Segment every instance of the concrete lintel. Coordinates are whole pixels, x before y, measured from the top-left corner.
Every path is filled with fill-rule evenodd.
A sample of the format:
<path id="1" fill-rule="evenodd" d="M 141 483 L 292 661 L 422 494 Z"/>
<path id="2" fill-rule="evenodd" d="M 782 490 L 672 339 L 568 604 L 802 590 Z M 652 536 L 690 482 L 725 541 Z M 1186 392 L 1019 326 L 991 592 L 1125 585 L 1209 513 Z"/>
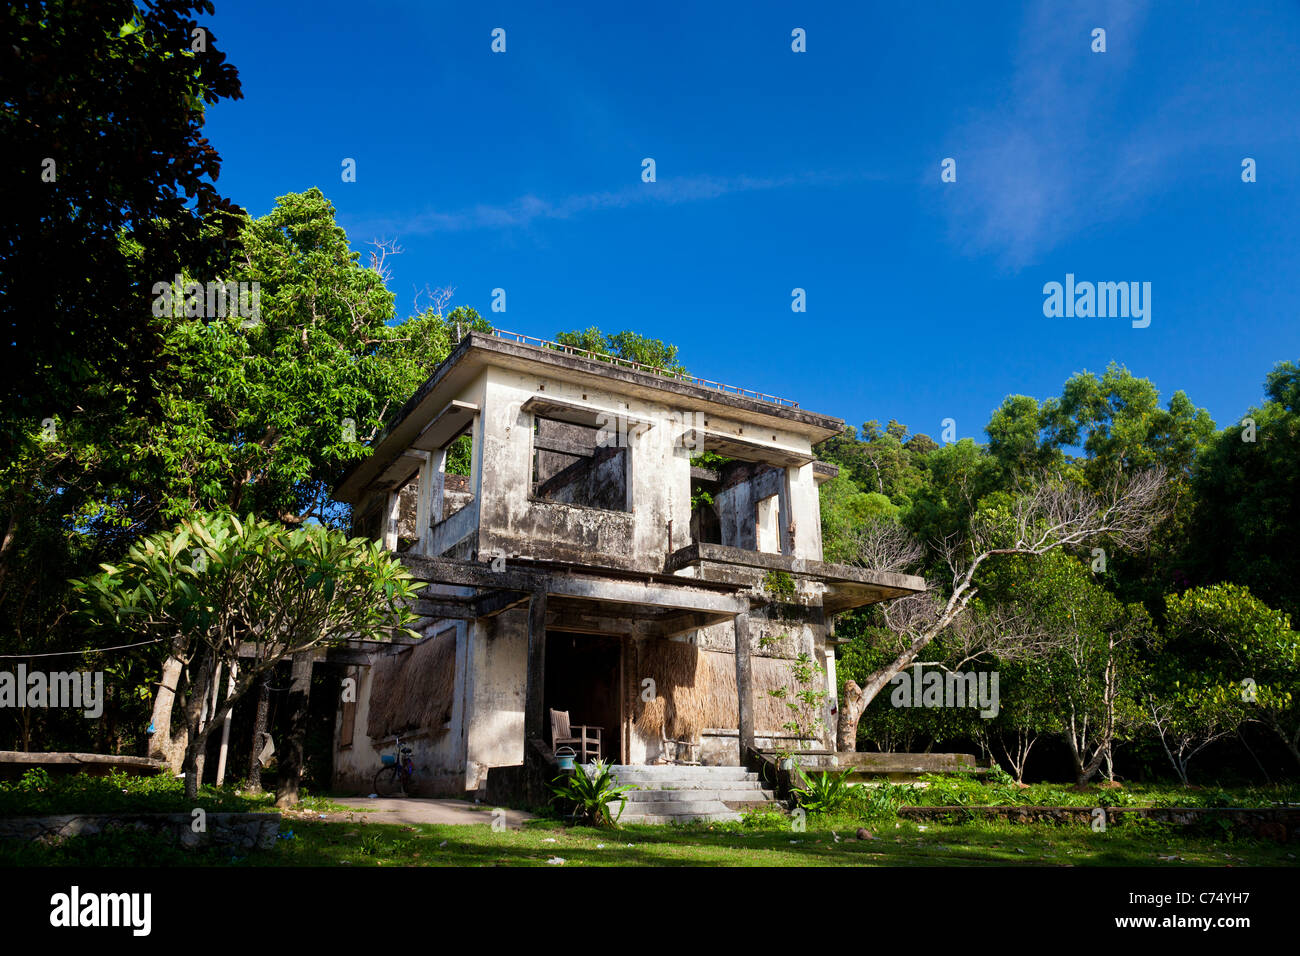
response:
<path id="1" fill-rule="evenodd" d="M 597 602 L 637 605 L 646 605 L 733 614 L 749 611 L 749 601 L 747 597 L 700 590 L 696 588 L 671 585 L 661 585 L 590 578 L 556 576 L 547 581 L 545 586 L 548 594 L 574 598 L 586 598 Z"/>
<path id="2" fill-rule="evenodd" d="M 728 457 L 751 462 L 759 462 L 784 467 L 796 467 L 813 462 L 813 456 L 801 451 L 725 433 L 698 428 L 688 428 L 677 442 L 684 447 L 713 451 Z"/>
<path id="3" fill-rule="evenodd" d="M 473 424 L 473 416 L 480 410 L 476 404 L 457 400 L 453 400 L 447 404 L 421 432 L 410 447 L 428 452 L 432 452 L 443 449 Z"/>
<path id="4" fill-rule="evenodd" d="M 618 428 L 619 419 L 623 420 L 623 428 L 644 430 L 653 427 L 653 422 L 646 418 L 632 415 L 627 409 L 609 409 L 556 399 L 549 396 L 533 395 L 520 406 L 522 411 L 543 417 L 590 427 Z"/>

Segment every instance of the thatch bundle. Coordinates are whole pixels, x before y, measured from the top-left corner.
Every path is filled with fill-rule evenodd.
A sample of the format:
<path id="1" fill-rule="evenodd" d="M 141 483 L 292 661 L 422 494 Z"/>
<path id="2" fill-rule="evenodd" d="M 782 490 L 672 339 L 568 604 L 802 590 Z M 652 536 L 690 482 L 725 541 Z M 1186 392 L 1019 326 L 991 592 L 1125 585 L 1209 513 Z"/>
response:
<path id="1" fill-rule="evenodd" d="M 400 733 L 419 731 L 436 735 L 442 733 L 451 717 L 455 680 L 456 633 L 454 628 L 435 636 L 426 638 L 405 651 L 381 657 L 373 666 L 367 734 L 371 739 L 381 739 Z"/>
<path id="2" fill-rule="evenodd" d="M 657 740 L 666 726 L 668 738 L 696 740 L 706 728 L 735 729 L 737 722 L 737 697 L 734 656 L 729 653 L 700 650 L 693 645 L 661 639 L 642 648 L 637 674 L 655 680 L 656 697 L 648 703 L 637 696 L 636 727 L 643 735 Z M 800 688 L 795 683 L 790 660 L 752 657 L 755 729 L 760 735 L 782 735 L 787 733 L 782 726 L 795 718 L 783 700 L 771 696 L 768 691 L 786 688 L 786 700 L 798 704 L 794 695 Z M 800 721 L 804 727 L 812 728 L 816 715 L 802 703 Z"/>

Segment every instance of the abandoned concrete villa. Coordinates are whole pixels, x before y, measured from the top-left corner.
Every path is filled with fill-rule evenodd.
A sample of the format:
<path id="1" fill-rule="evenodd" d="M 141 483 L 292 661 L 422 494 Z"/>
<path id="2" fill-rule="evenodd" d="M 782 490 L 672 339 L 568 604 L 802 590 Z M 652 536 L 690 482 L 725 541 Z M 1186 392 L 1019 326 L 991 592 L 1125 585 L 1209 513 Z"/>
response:
<path id="1" fill-rule="evenodd" d="M 793 402 L 517 336 L 470 332 L 335 489 L 337 499 L 353 506 L 355 533 L 384 542 L 422 583 L 418 642 L 348 646 L 357 699 L 342 703 L 334 721 L 334 787 L 363 794 L 397 734 L 412 748 L 418 793 L 503 800 L 535 792 L 553 774 L 557 732 L 588 760 L 596 753 L 632 774 L 657 764 L 688 768 L 742 768 L 763 752 L 835 749 L 835 614 L 923 589 L 915 577 L 823 562 L 818 485 L 837 470 L 814 459 L 813 445 L 842 431 L 842 420 L 802 410 Z M 470 442 L 468 476 L 447 473 L 449 449 Z M 800 689 L 825 694 L 815 705 L 786 706 Z M 811 665 L 812 685 L 795 686 L 799 656 Z"/>

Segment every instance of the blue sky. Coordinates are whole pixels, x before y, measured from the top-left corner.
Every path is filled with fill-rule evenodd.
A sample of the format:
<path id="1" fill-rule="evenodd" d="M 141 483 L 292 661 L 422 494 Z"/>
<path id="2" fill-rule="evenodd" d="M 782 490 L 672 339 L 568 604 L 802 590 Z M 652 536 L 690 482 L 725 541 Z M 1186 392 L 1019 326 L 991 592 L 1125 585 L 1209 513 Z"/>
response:
<path id="1" fill-rule="evenodd" d="M 944 417 L 981 442 L 990 412 L 1009 394 L 1056 396 L 1069 375 L 1119 361 L 1169 394 L 1181 388 L 1223 428 L 1260 400 L 1264 376 L 1278 360 L 1300 360 L 1300 82 L 1300 3 L 1161 2 L 846 4 L 710 3 L 602 5 L 218 1 L 211 27 L 241 77 L 245 98 L 212 109 L 206 132 L 223 157 L 221 191 L 258 216 L 280 195 L 319 185 L 358 250 L 377 237 L 396 240 L 405 252 L 392 261 L 399 316 L 411 314 L 417 288 L 455 286 L 454 304 L 473 306 L 500 327 L 546 338 L 565 328 L 631 329 L 675 343 L 694 374 L 789 397 L 852 424 L 893 418 L 938 439 Z M 1151 282 L 1151 326 L 1139 329 L 1123 318 L 1045 318 L 1043 285 L 1069 273 L 1081 280 Z M 507 312 L 491 313 L 491 289 L 505 288 Z M 958 181 L 940 182 L 940 162 L 954 157 Z M 1257 183 L 1242 183 L 1242 158 L 1257 161 Z M 793 288 L 806 289 L 807 313 L 791 312 Z M 506 53 L 491 52 L 492 29 L 506 30 Z M 341 181 L 343 158 L 356 159 L 357 182 Z M 807 53 L 791 51 L 793 28 L 805 29 Z M 643 158 L 655 159 L 657 182 L 641 182 Z M 1091 52 L 1095 27 L 1106 29 L 1106 53 Z"/>

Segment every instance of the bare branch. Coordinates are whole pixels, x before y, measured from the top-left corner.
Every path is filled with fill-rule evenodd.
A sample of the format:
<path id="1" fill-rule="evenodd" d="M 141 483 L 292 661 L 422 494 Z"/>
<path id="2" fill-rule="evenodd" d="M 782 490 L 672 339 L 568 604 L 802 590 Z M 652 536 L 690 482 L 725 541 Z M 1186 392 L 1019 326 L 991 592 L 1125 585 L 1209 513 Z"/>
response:
<path id="1" fill-rule="evenodd" d="M 920 562 L 924 555 L 924 548 L 907 530 L 893 520 L 887 518 L 874 521 L 851 531 L 852 556 L 849 563 L 882 572 L 900 572 L 912 568 Z"/>
<path id="2" fill-rule="evenodd" d="M 374 271 L 387 283 L 392 279 L 391 265 L 387 261 L 389 257 L 400 255 L 404 250 L 397 244 L 396 240 L 374 239 L 368 243 L 375 247 L 369 258 L 369 268 Z"/>

